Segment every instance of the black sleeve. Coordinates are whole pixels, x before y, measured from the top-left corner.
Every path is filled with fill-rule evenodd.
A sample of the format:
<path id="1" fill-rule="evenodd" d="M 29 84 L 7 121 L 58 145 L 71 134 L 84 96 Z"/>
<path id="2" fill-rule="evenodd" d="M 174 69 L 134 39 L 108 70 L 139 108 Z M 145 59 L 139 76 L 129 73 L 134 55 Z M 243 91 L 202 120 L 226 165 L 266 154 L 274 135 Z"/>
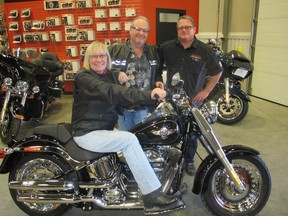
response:
<path id="1" fill-rule="evenodd" d="M 151 98 L 151 91 L 141 91 L 137 89 L 127 88 L 124 86 L 112 83 L 111 78 L 110 81 L 105 77 L 100 77 L 98 74 L 94 75 L 95 72 L 83 72 L 78 74 L 75 78 L 74 82 L 75 90 L 74 88 L 75 93 L 81 94 L 84 97 L 90 100 L 100 100 L 107 103 L 118 105 L 126 105 L 126 106 L 138 104 L 149 105 L 155 103 Z"/>
<path id="2" fill-rule="evenodd" d="M 210 76 L 216 75 L 217 74 L 223 71 L 223 69 L 220 61 L 217 57 L 215 53 L 212 51 L 210 51 L 209 54 L 209 58 L 207 66 L 208 67 L 207 70 Z"/>
<path id="3" fill-rule="evenodd" d="M 162 76 L 163 70 L 165 70 L 166 69 L 165 64 L 165 60 L 163 55 L 163 51 L 161 45 L 158 45 L 157 47 L 157 51 L 159 58 L 159 65 L 158 70 L 156 76 L 156 81 L 159 81 L 163 82 L 163 80 Z"/>

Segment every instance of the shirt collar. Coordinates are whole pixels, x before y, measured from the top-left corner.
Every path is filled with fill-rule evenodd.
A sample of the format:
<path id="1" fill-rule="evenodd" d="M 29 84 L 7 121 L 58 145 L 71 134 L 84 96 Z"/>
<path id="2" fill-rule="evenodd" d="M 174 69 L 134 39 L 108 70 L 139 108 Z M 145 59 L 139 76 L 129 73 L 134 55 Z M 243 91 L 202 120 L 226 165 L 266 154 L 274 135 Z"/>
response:
<path id="1" fill-rule="evenodd" d="M 132 49 L 130 39 L 127 39 L 126 42 L 126 44 L 128 48 L 131 52 L 134 52 L 133 47 Z M 147 44 L 145 43 L 143 50 L 143 53 L 146 52 L 147 48 Z"/>
<path id="2" fill-rule="evenodd" d="M 190 44 L 188 48 L 192 48 L 191 47 L 195 49 L 197 48 L 199 42 L 197 38 L 196 37 L 195 35 L 194 37 L 194 42 L 193 40 L 192 44 Z M 180 41 L 177 37 L 176 41 L 176 45 L 182 46 Z"/>

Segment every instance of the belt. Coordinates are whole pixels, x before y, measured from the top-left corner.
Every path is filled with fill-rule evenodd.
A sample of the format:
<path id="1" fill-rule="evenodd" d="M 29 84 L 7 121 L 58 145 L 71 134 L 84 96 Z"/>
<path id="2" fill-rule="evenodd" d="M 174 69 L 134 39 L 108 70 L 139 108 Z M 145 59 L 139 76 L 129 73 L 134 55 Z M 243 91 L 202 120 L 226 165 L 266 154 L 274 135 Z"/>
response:
<path id="1" fill-rule="evenodd" d="M 139 108 L 125 108 L 126 111 L 131 112 L 135 112 L 143 110 L 146 110 L 148 108 L 146 107 L 141 107 Z"/>

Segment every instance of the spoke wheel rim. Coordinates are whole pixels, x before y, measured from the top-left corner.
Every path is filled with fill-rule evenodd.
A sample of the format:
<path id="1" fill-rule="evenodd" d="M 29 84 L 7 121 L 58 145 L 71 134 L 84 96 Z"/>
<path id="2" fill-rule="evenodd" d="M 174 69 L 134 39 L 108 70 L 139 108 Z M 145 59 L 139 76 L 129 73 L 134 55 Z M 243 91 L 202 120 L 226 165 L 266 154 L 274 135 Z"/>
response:
<path id="1" fill-rule="evenodd" d="M 229 106 L 225 101 L 219 102 L 219 114 L 222 118 L 229 119 L 234 119 L 238 117 L 241 113 L 243 109 L 243 103 L 241 99 L 237 97 L 231 97 L 230 99 Z"/>
<path id="2" fill-rule="evenodd" d="M 247 161 L 238 159 L 239 160 L 233 160 L 233 166 L 236 172 L 245 186 L 245 190 L 243 192 L 239 192 L 235 186 L 226 173 L 221 170 L 217 170 L 214 175 L 212 181 L 212 193 L 215 200 L 221 208 L 234 213 L 239 213 L 254 208 L 261 195 L 261 188 L 263 184 L 262 179 L 260 172 L 256 166 L 251 163 Z"/>
<path id="3" fill-rule="evenodd" d="M 23 165 L 19 171 L 17 177 L 16 175 L 16 180 L 20 180 L 18 181 L 24 180 L 28 181 L 39 180 L 45 180 L 53 178 L 60 175 L 63 171 L 57 164 L 50 160 L 38 158 L 30 161 Z M 24 203 L 27 207 L 36 211 L 43 212 L 48 212 L 53 210 L 57 208 L 61 204 L 43 203 L 32 203 L 24 202 Z M 28 190 L 30 191 L 17 190 L 18 194 L 26 193 L 35 194 L 36 194 L 37 190 Z"/>

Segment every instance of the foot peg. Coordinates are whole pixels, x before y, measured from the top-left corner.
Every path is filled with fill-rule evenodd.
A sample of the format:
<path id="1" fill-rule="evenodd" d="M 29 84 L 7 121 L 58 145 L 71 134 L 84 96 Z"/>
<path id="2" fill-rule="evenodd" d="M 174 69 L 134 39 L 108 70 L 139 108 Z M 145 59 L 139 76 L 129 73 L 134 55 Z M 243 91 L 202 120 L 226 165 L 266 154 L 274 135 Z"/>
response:
<path id="1" fill-rule="evenodd" d="M 155 215 L 162 214 L 178 210 L 182 209 L 186 207 L 184 202 L 180 200 L 177 200 L 179 201 L 173 203 L 173 204 L 163 207 L 154 206 L 153 208 L 145 208 L 144 210 L 144 214 L 147 215 Z"/>

